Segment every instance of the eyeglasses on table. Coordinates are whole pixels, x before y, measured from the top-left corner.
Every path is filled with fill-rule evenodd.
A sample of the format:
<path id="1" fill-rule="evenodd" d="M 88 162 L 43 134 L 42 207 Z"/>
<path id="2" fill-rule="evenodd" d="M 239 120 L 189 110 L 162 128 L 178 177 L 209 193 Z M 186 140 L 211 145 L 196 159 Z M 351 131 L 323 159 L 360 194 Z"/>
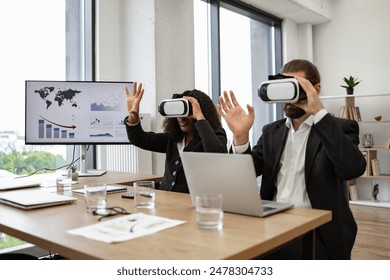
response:
<path id="1" fill-rule="evenodd" d="M 95 216 L 100 216 L 98 220 L 100 221 L 105 218 L 107 217 L 114 216 L 120 214 L 126 215 L 131 213 L 127 211 L 127 210 L 123 208 L 118 206 L 113 206 L 115 207 L 108 207 L 94 210 L 92 213 Z"/>

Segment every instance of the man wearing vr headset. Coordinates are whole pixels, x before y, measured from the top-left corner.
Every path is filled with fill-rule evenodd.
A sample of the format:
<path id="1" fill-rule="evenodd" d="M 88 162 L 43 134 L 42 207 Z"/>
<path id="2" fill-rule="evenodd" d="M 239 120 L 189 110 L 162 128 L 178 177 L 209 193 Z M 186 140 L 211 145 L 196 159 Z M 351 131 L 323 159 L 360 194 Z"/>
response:
<path id="1" fill-rule="evenodd" d="M 125 120 L 128 137 L 131 143 L 140 148 L 147 150 L 166 154 L 164 176 L 159 188 L 165 190 L 178 192 L 189 193 L 188 187 L 180 157 L 181 151 L 204 152 L 214 152 L 227 153 L 227 139 L 225 130 L 222 127 L 219 115 L 214 104 L 208 95 L 196 89 L 186 91 L 181 94 L 174 94 L 172 98 L 184 98 L 190 102 L 192 109 L 192 116 L 184 117 L 165 118 L 163 124 L 163 133 L 145 132 L 142 128 L 139 119 L 139 106 L 144 93 L 144 90 L 141 82 L 138 86 L 135 81 L 131 94 L 127 86 L 125 90 L 127 98 L 127 107 L 128 115 Z"/>
<path id="2" fill-rule="evenodd" d="M 284 111 L 287 118 L 266 125 L 256 145 L 251 149 L 249 142 L 249 131 L 254 121 L 254 108 L 247 104 L 248 113 L 239 105 L 232 90 L 229 95 L 225 90 L 218 106 L 218 111 L 226 121 L 233 134 L 233 150 L 237 153 L 250 153 L 253 158 L 257 175 L 262 175 L 261 192 L 262 199 L 292 202 L 297 207 L 302 207 L 332 210 L 332 221 L 320 227 L 316 232 L 316 259 L 350 259 L 357 232 L 357 226 L 350 208 L 346 190 L 345 180 L 350 180 L 363 175 L 367 163 L 358 148 L 359 140 L 359 127 L 357 122 L 333 117 L 324 108 L 319 98 L 320 86 L 320 75 L 315 65 L 308 61 L 299 59 L 288 62 L 282 69 L 282 74 L 295 78 L 306 93 L 308 99 L 284 104 Z M 301 239 L 271 255 L 269 259 L 301 259 L 310 257 L 311 236 L 307 235 Z"/>

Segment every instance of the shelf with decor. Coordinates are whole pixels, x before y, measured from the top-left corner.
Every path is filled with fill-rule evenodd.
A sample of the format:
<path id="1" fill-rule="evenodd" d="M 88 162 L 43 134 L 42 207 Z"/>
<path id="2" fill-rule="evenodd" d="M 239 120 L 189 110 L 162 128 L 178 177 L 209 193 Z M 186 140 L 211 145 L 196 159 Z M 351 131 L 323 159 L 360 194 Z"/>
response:
<path id="1" fill-rule="evenodd" d="M 382 94 L 368 94 L 333 96 L 324 96 L 320 97 L 325 105 L 327 100 L 338 99 L 344 99 L 344 104 L 340 105 L 338 101 L 334 102 L 334 111 L 337 111 L 337 103 L 339 107 L 339 111 L 334 114 L 335 116 L 358 121 L 360 130 L 360 144 L 359 148 L 365 156 L 367 163 L 367 169 L 363 176 L 347 182 L 348 191 L 351 205 L 361 205 L 366 206 L 390 208 L 390 116 L 388 111 L 383 109 L 377 109 L 383 104 L 388 104 L 388 98 L 390 101 L 390 93 L 384 93 Z M 365 98 L 377 98 L 370 101 Z M 366 112 L 361 115 L 361 111 Z M 381 100 L 378 104 L 378 99 Z"/>
<path id="2" fill-rule="evenodd" d="M 383 154 L 385 158 L 390 158 L 384 154 L 388 153 L 390 156 L 390 149 L 386 148 L 378 147 L 373 147 L 371 148 L 360 148 L 366 159 L 367 163 L 367 167 L 365 173 L 357 179 L 353 180 L 347 182 L 349 196 L 350 198 L 350 204 L 355 205 L 390 208 L 390 201 L 381 199 L 378 196 L 380 191 L 384 191 L 382 187 L 385 182 L 390 182 L 390 174 L 382 173 L 380 170 L 380 164 L 381 160 L 377 160 L 379 155 Z M 364 188 L 368 187 L 371 194 L 366 191 L 366 195 L 362 198 L 358 193 L 357 187 L 362 184 Z M 366 198 L 370 195 L 370 199 Z M 362 181 L 369 181 L 365 182 Z"/>
<path id="3" fill-rule="evenodd" d="M 386 123 L 390 124 L 390 121 L 359 121 L 359 123 L 374 124 L 382 124 Z"/>

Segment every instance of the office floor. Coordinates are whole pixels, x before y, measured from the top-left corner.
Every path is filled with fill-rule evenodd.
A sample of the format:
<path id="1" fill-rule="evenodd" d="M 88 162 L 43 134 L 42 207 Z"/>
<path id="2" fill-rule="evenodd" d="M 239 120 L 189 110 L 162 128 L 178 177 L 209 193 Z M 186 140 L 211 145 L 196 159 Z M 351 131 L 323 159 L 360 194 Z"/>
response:
<path id="1" fill-rule="evenodd" d="M 390 259 L 390 209 L 364 206 L 350 205 L 358 225 L 358 233 L 352 255 L 352 260 L 386 260 Z"/>

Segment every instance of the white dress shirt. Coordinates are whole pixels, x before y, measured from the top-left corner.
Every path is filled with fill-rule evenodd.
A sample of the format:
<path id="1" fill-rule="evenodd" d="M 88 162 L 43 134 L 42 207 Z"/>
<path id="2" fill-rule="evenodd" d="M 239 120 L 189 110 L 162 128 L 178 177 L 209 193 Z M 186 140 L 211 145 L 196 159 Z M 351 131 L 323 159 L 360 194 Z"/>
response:
<path id="1" fill-rule="evenodd" d="M 280 161 L 280 169 L 277 176 L 277 183 L 276 181 L 277 190 L 276 201 L 285 202 L 292 202 L 297 207 L 305 207 L 312 208 L 306 191 L 305 176 L 305 158 L 307 141 L 314 121 L 314 117 L 310 116 L 300 125 L 299 129 L 295 131 L 291 119 L 286 119 L 286 125 L 289 129 L 289 131 L 283 152 Z"/>
<path id="2" fill-rule="evenodd" d="M 289 129 L 289 131 L 284 149 L 280 161 L 280 169 L 278 173 L 276 185 L 278 190 L 275 199 L 276 201 L 293 203 L 297 207 L 304 207 L 311 208 L 311 204 L 306 191 L 305 174 L 305 161 L 307 141 L 313 124 L 318 122 L 328 113 L 324 108 L 315 115 L 309 116 L 300 126 L 296 132 L 293 127 L 291 119 L 287 118 L 286 125 Z M 242 153 L 249 147 L 249 142 L 241 146 L 233 146 L 234 153 Z"/>

